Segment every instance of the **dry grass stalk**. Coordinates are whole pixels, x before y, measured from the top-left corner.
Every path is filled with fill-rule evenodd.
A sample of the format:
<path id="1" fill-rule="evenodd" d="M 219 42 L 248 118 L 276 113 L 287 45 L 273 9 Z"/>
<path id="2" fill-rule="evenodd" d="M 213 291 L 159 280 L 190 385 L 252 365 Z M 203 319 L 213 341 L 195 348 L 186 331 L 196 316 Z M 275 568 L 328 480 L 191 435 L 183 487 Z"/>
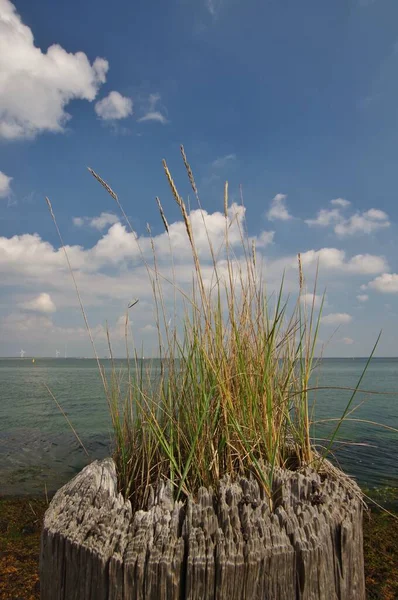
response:
<path id="1" fill-rule="evenodd" d="M 196 198 L 198 198 L 198 193 L 195 181 L 190 165 L 187 160 L 187 159 L 183 145 L 181 145 L 180 148 L 181 153 L 183 160 L 188 176 L 193 192 L 194 191 Z"/>
<path id="2" fill-rule="evenodd" d="M 228 181 L 226 181 L 224 185 L 224 213 L 226 220 L 228 217 Z"/>
<path id="3" fill-rule="evenodd" d="M 89 171 L 93 176 L 104 188 L 114 199 L 116 201 L 118 201 L 118 197 L 117 195 L 112 189 L 95 171 L 89 167 L 88 168 Z"/>
<path id="4" fill-rule="evenodd" d="M 151 488 L 164 478 L 173 483 L 176 497 L 196 493 L 200 486 L 214 486 L 225 473 L 233 478 L 242 475 L 256 476 L 272 502 L 274 468 L 294 465 L 298 468 L 314 461 L 308 406 L 308 391 L 320 318 L 314 311 L 314 300 L 309 318 L 298 301 L 291 315 L 287 316 L 288 302 L 283 299 L 283 282 L 272 302 L 266 293 L 265 283 L 257 269 L 256 250 L 238 216 L 229 217 L 227 182 L 224 189 L 225 238 L 223 242 L 224 256 L 220 262 L 213 249 L 209 232 L 203 219 L 211 259 L 212 277 L 209 283 L 208 266 L 202 267 L 188 212 L 164 160 L 163 167 L 174 198 L 180 209 L 193 259 L 192 287 L 191 294 L 177 285 L 173 259 L 173 280 L 162 275 L 150 229 L 153 267 L 141 251 L 154 296 L 156 326 L 158 331 L 160 366 L 144 368 L 136 350 L 134 370 L 128 366 L 128 378 L 124 385 L 114 369 L 110 387 L 110 406 L 115 434 L 115 455 L 121 491 L 132 500 L 133 509 L 145 508 Z M 174 323 L 171 328 L 162 282 L 174 285 Z M 91 168 L 92 174 L 117 202 L 128 224 L 128 220 L 115 193 Z M 169 226 L 159 199 L 157 205 L 170 242 L 170 252 L 174 256 Z M 192 188 L 198 193 L 184 149 L 180 149 Z M 238 228 L 240 245 L 230 240 L 231 225 Z M 304 287 L 301 258 L 299 254 L 299 298 Z M 176 324 L 176 314 L 182 315 L 180 323 Z M 126 316 L 126 348 L 128 318 Z"/>
<path id="5" fill-rule="evenodd" d="M 169 233 L 169 227 L 168 222 L 165 216 L 160 200 L 157 196 L 156 199 L 156 200 L 161 217 L 165 228 L 166 232 Z"/>

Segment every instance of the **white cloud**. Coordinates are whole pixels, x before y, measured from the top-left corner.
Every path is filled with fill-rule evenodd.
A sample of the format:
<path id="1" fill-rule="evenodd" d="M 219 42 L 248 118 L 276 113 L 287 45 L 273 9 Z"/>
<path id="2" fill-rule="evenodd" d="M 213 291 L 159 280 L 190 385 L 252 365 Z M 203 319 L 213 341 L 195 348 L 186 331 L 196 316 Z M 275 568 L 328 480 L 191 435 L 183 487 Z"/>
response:
<path id="1" fill-rule="evenodd" d="M 346 313 L 331 313 L 321 318 L 321 322 L 326 325 L 333 325 L 346 324 L 352 321 L 352 316 Z"/>
<path id="2" fill-rule="evenodd" d="M 86 334 L 81 326 L 78 304 L 62 248 L 57 248 L 37 235 L 26 234 L 12 237 L 0 237 L 0 279 L 2 283 L 2 314 L 14 312 L 15 303 L 21 308 L 26 305 L 23 317 L 12 317 L 6 322 L 0 318 L 0 338 L 5 327 L 9 348 L 15 339 L 13 325 L 24 329 L 31 327 L 31 339 L 38 339 L 43 348 L 48 346 L 51 356 L 55 351 L 47 344 L 58 343 L 59 336 L 76 341 L 77 347 L 83 347 Z M 132 298 L 139 297 L 139 304 L 131 311 L 136 335 L 143 336 L 148 332 L 139 330 L 146 324 L 154 323 L 151 285 L 136 242 L 137 235 L 129 231 L 119 222 L 109 223 L 116 218 L 111 212 L 94 217 L 74 217 L 88 226 L 97 219 L 102 221 L 96 225 L 110 224 L 108 231 L 100 233 L 98 242 L 87 248 L 75 245 L 67 247 L 68 254 L 84 304 L 99 340 L 104 341 L 103 328 L 94 324 L 109 318 L 111 323 L 125 310 Z M 231 250 L 241 266 L 241 231 L 244 227 L 245 207 L 233 203 L 229 208 L 227 219 L 221 211 L 192 210 L 189 217 L 203 270 L 206 288 L 214 282 L 214 272 L 208 245 L 206 230 L 214 248 L 220 277 L 228 276 L 225 255 L 221 246 L 227 225 Z M 369 255 L 349 255 L 335 248 L 323 248 L 300 253 L 306 281 L 314 280 L 318 259 L 320 264 L 320 277 L 327 280 L 329 293 L 335 285 L 340 285 L 355 275 L 370 274 L 374 277 L 389 270 L 384 257 Z M 183 220 L 169 222 L 169 236 L 164 232 L 154 236 L 153 241 L 158 258 L 160 272 L 171 282 L 176 275 L 176 285 L 187 292 L 192 284 L 193 263 Z M 298 292 L 297 256 L 292 254 L 278 258 L 266 257 L 262 249 L 272 242 L 273 232 L 259 231 L 258 235 L 252 238 L 258 249 L 257 267 L 266 282 L 269 294 L 279 287 L 282 273 L 285 272 L 285 293 Z M 57 309 L 56 323 L 40 321 L 32 316 L 49 316 L 50 312 L 36 313 L 28 309 L 27 302 L 36 301 L 30 308 L 38 307 L 37 298 L 42 294 L 42 290 L 46 290 Z M 144 258 L 151 265 L 152 253 L 150 237 L 146 234 L 138 237 Z M 173 303 L 173 286 L 165 283 L 165 306 L 168 313 Z M 173 249 L 175 269 L 173 274 L 170 258 L 170 242 Z M 321 304 L 318 294 L 314 299 L 317 307 Z M 311 304 L 312 294 L 305 297 Z M 63 319 L 67 326 L 60 330 Z M 15 287 L 22 296 L 16 297 Z"/>
<path id="3" fill-rule="evenodd" d="M 278 193 L 273 199 L 271 203 L 269 211 L 266 214 L 267 218 L 272 221 L 277 220 L 289 220 L 293 218 L 289 213 L 285 205 L 285 201 L 288 196 L 283 194 Z"/>
<path id="4" fill-rule="evenodd" d="M 94 246 L 86 249 L 79 246 L 67 246 L 67 252 L 85 303 L 89 306 L 103 304 L 106 298 L 111 299 L 118 298 L 127 303 L 134 292 L 132 285 L 140 290 L 140 299 L 147 293 L 151 299 L 151 289 L 137 244 L 136 234 L 130 232 L 120 223 L 116 221 Z M 75 306 L 76 302 L 63 250 L 55 248 L 36 234 L 25 234 L 20 236 L 0 237 L 0 277 L 3 286 L 14 286 L 24 282 L 24 287 L 31 292 L 38 287 L 47 287 L 55 298 L 57 306 Z M 224 215 L 220 212 L 209 213 L 198 209 L 191 211 L 190 220 L 195 241 L 203 265 L 206 269 L 211 263 L 207 234 L 217 256 L 227 225 L 231 249 L 241 246 L 241 229 L 245 213 L 244 207 L 233 204 L 229 207 L 227 223 Z M 190 284 L 192 273 L 192 258 L 183 221 L 177 221 L 169 224 L 169 238 L 165 232 L 153 237 L 153 240 L 158 256 L 160 266 L 172 277 L 170 262 L 170 241 L 172 246 L 179 279 L 182 283 Z M 144 257 L 148 260 L 152 259 L 151 239 L 147 236 L 140 236 L 139 241 Z M 271 239 L 269 232 L 260 233 L 258 237 L 262 246 Z M 111 264 L 112 271 L 107 270 Z M 208 271 L 211 278 L 211 267 Z"/>
<path id="5" fill-rule="evenodd" d="M 147 324 L 141 328 L 141 332 L 148 333 L 155 333 L 157 332 L 157 328 L 153 325 L 151 324 Z"/>
<path id="6" fill-rule="evenodd" d="M 380 256 L 365 254 L 356 255 L 347 260 L 346 254 L 343 250 L 332 248 L 323 248 L 317 251 L 310 250 L 301 254 L 302 267 L 315 266 L 319 263 L 320 271 L 332 270 L 355 274 L 376 274 L 382 272 L 386 269 L 387 264 L 385 258 Z"/>
<path id="7" fill-rule="evenodd" d="M 323 296 L 317 294 L 309 293 L 305 293 L 300 296 L 300 299 L 301 303 L 309 308 L 313 308 L 311 307 L 314 306 L 314 308 L 319 308 L 322 304 Z"/>
<path id="8" fill-rule="evenodd" d="M 100 239 L 90 252 L 94 261 L 98 266 L 110 263 L 116 264 L 137 257 L 139 253 L 134 234 L 127 231 L 125 226 L 118 222 L 111 226 L 107 233 Z"/>
<path id="9" fill-rule="evenodd" d="M 389 218 L 388 217 L 388 216 L 385 212 L 378 209 L 371 209 L 364 213 L 369 218 L 375 220 L 384 221 Z"/>
<path id="10" fill-rule="evenodd" d="M 138 122 L 144 122 L 151 121 L 158 122 L 162 124 L 168 124 L 168 119 L 164 116 L 160 110 L 156 110 L 156 106 L 161 98 L 160 94 L 156 93 L 157 94 L 150 94 L 148 102 L 149 104 L 148 110 L 146 111 L 145 115 L 138 119 Z"/>
<path id="11" fill-rule="evenodd" d="M 20 304 L 20 307 L 26 310 L 42 313 L 52 313 L 56 311 L 56 307 L 51 297 L 48 293 L 41 293 L 36 297 L 29 301 Z"/>
<path id="12" fill-rule="evenodd" d="M 256 238 L 252 238 L 254 239 L 256 248 L 263 248 L 272 243 L 273 243 L 273 240 L 275 233 L 274 231 L 262 231 Z"/>
<path id="13" fill-rule="evenodd" d="M 103 229 L 109 225 L 113 225 L 119 221 L 118 217 L 112 213 L 102 212 L 98 217 L 94 217 L 89 221 L 89 225 L 94 228 L 99 230 Z"/>
<path id="14" fill-rule="evenodd" d="M 359 294 L 361 295 L 357 295 L 356 297 L 359 302 L 366 302 L 368 300 L 369 296 L 366 294 Z"/>
<path id="15" fill-rule="evenodd" d="M 335 223 L 341 220 L 341 215 L 339 209 L 321 209 L 317 214 L 316 219 L 309 219 L 304 221 L 310 226 L 316 226 L 325 227 Z"/>
<path id="16" fill-rule="evenodd" d="M 25 335 L 33 330 L 37 333 L 41 333 L 44 337 L 48 335 L 48 331 L 53 325 L 51 318 L 42 315 L 34 314 L 27 314 L 21 313 L 17 314 L 13 313 L 3 319 L 1 325 L 2 329 L 12 333 L 13 337 L 18 337 L 18 333 Z"/>
<path id="17" fill-rule="evenodd" d="M 40 279 L 48 275 L 52 278 L 56 273 L 60 274 L 59 269 L 66 271 L 63 254 L 61 250 L 55 250 L 51 244 L 41 239 L 38 234 L 24 234 L 20 236 L 16 235 L 10 238 L 4 237 L 0 237 L 0 271 L 3 275 L 7 273 L 12 279 L 22 276 Z M 72 262 L 76 268 L 83 268 L 87 260 L 85 252 L 81 247 L 77 246 L 67 247 L 71 257 Z"/>
<path id="18" fill-rule="evenodd" d="M 120 220 L 115 214 L 106 212 L 102 212 L 99 216 L 95 217 L 73 217 L 73 224 L 78 227 L 82 227 L 83 225 L 87 225 L 100 231 L 104 229 L 108 226 L 116 223 Z"/>
<path id="19" fill-rule="evenodd" d="M 371 274 L 380 272 L 384 270 L 387 264 L 385 258 L 381 256 L 377 256 L 368 254 L 360 254 L 354 256 L 348 261 L 347 266 L 347 271 L 354 273 Z"/>
<path id="20" fill-rule="evenodd" d="M 398 293 L 398 274 L 394 273 L 384 273 L 377 277 L 369 283 L 367 287 L 374 289 L 379 292 L 384 293 L 390 293 L 394 294 Z"/>
<path id="21" fill-rule="evenodd" d="M 351 345 L 355 342 L 354 341 L 352 338 L 348 337 L 344 337 L 341 339 L 341 343 L 342 342 L 347 345 Z"/>
<path id="22" fill-rule="evenodd" d="M 209 245 L 209 239 L 212 244 L 215 252 L 217 253 L 224 239 L 225 234 L 226 220 L 224 214 L 218 211 L 209 214 L 206 210 L 195 209 L 190 212 L 190 221 L 194 238 L 199 254 L 203 258 L 210 258 Z M 245 216 L 246 209 L 242 206 L 234 203 L 228 208 L 228 221 L 227 219 L 229 244 L 233 247 L 241 245 L 241 230 Z M 188 256 L 191 256 L 191 251 L 186 243 L 187 239 L 186 234 L 185 225 L 182 221 L 178 221 L 169 225 L 169 234 L 172 246 L 175 253 L 175 260 L 186 260 Z M 155 238 L 154 243 L 160 255 L 168 256 L 169 252 L 169 242 L 166 234 L 161 234 Z"/>
<path id="23" fill-rule="evenodd" d="M 375 209 L 371 209 L 362 213 L 357 213 L 337 224 L 334 229 L 336 234 L 342 236 L 347 236 L 362 233 L 368 234 L 383 228 L 386 228 L 390 226 L 388 215 L 383 211 Z"/>
<path id="24" fill-rule="evenodd" d="M 388 215 L 383 211 L 373 208 L 363 212 L 358 212 L 348 217 L 342 214 L 341 210 L 350 205 L 350 203 L 342 198 L 338 198 L 330 202 L 339 208 L 319 210 L 315 219 L 308 219 L 304 221 L 311 227 L 313 226 L 322 227 L 333 226 L 334 232 L 341 237 L 359 234 L 368 234 L 381 229 L 389 227 L 390 223 Z"/>
<path id="25" fill-rule="evenodd" d="M 24 25 L 13 4 L 8 0 L 0 0 L 0 138 L 11 139 L 30 138 L 42 132 L 62 132 L 70 116 L 64 109 L 72 99 L 94 100 L 101 84 L 105 82 L 109 63 L 103 58 L 96 58 L 91 65 L 84 52 L 69 53 L 58 44 L 53 44 L 44 52 L 34 44 L 34 38 L 31 29 Z"/>
<path id="26" fill-rule="evenodd" d="M 1 171 L 0 172 L 0 198 L 6 198 L 10 195 L 11 191 L 11 185 L 10 185 L 13 178 L 6 175 Z"/>
<path id="27" fill-rule="evenodd" d="M 60 337 L 65 342 L 80 340 L 87 341 L 88 337 L 87 329 L 84 327 L 65 327 L 56 325 L 51 317 L 33 313 L 12 313 L 4 317 L 0 322 L 0 326 L 3 331 L 12 335 L 12 340 L 19 339 L 23 344 L 27 343 L 27 339 L 36 346 L 36 342 L 46 342 L 52 337 L 53 341 L 59 342 Z M 103 325 L 99 324 L 91 328 L 91 332 L 95 341 L 101 340 L 106 342 L 106 330 Z M 121 327 L 117 325 L 109 328 L 110 334 L 122 338 Z"/>
<path id="28" fill-rule="evenodd" d="M 158 122 L 162 124 L 164 124 L 168 123 L 168 122 L 167 118 L 158 111 L 148 111 L 144 116 L 137 120 L 140 122 L 145 122 L 149 121 Z"/>
<path id="29" fill-rule="evenodd" d="M 212 167 L 215 168 L 222 168 L 226 166 L 229 162 L 234 161 L 237 159 L 236 154 L 229 154 L 224 156 L 216 158 L 212 163 Z"/>
<path id="30" fill-rule="evenodd" d="M 116 120 L 125 118 L 133 113 L 133 103 L 131 99 L 122 95 L 116 91 L 111 91 L 106 97 L 95 103 L 95 113 L 103 120 Z"/>
<path id="31" fill-rule="evenodd" d="M 54 275 L 60 275 L 67 272 L 63 250 L 56 249 L 37 234 L 26 234 L 12 237 L 0 237 L 0 275 L 6 275 L 16 282 L 20 277 L 29 278 L 39 281 L 49 281 L 55 286 Z M 80 246 L 66 246 L 73 268 L 84 274 L 97 272 L 110 264 L 118 264 L 123 267 L 141 258 L 136 239 L 136 234 L 126 230 L 125 226 L 118 222 L 115 222 L 93 247 L 85 249 Z M 245 208 L 236 204 L 229 206 L 227 223 L 223 213 L 216 211 L 212 213 L 199 209 L 190 211 L 190 220 L 193 234 L 200 257 L 210 258 L 207 234 L 217 252 L 224 235 L 226 223 L 228 227 L 229 242 L 231 246 L 239 246 L 241 242 L 240 228 L 243 223 Z M 176 261 L 182 262 L 188 260 L 191 254 L 183 221 L 177 221 L 169 224 L 169 234 Z M 153 241 L 163 262 L 169 264 L 170 255 L 169 238 L 165 232 L 154 237 Z M 99 227 L 111 221 L 117 221 L 117 217 L 109 213 L 103 213 L 98 217 L 87 220 L 90 225 Z M 152 253 L 150 236 L 140 236 L 139 241 L 144 255 L 150 260 Z"/>
<path id="32" fill-rule="evenodd" d="M 343 208 L 348 207 L 351 203 L 345 199 L 341 198 L 339 198 L 331 200 L 331 204 L 335 206 L 339 206 Z"/>

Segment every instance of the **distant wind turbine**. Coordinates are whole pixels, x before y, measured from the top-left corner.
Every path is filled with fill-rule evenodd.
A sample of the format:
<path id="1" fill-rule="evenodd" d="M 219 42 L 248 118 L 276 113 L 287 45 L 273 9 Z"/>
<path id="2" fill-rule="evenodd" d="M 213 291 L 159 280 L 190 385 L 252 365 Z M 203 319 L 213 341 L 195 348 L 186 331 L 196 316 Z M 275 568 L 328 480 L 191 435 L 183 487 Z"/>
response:
<path id="1" fill-rule="evenodd" d="M 58 350 L 55 351 L 56 358 L 59 358 L 60 355 L 60 351 Z"/>
<path id="2" fill-rule="evenodd" d="M 22 349 L 21 349 L 20 353 L 20 357 L 23 358 L 24 358 L 24 357 L 26 353 L 26 351 Z"/>

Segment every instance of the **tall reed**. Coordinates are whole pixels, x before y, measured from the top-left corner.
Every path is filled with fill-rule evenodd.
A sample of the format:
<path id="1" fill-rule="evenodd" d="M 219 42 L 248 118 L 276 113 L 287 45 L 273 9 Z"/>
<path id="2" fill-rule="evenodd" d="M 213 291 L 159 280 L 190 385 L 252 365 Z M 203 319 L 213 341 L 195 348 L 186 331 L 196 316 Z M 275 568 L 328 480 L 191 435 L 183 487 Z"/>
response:
<path id="1" fill-rule="evenodd" d="M 255 244 L 248 236 L 244 225 L 238 217 L 239 207 L 229 204 L 227 183 L 224 192 L 224 214 L 225 224 L 223 240 L 215 248 L 203 214 L 203 233 L 207 241 L 206 251 L 196 242 L 191 220 L 191 213 L 178 191 L 167 165 L 163 160 L 163 166 L 172 194 L 181 214 L 192 261 L 192 283 L 189 290 L 177 284 L 178 270 L 173 261 L 173 246 L 168 223 L 161 202 L 157 199 L 160 215 L 168 237 L 172 263 L 171 276 L 162 274 L 155 242 L 151 237 L 153 254 L 151 261 L 140 250 L 153 291 L 161 368 L 156 379 L 150 367 L 145 370 L 135 354 L 135 369 L 128 369 L 127 391 L 123 393 L 115 371 L 107 384 L 109 404 L 115 431 L 115 455 L 121 489 L 137 509 L 145 505 L 149 488 L 163 478 L 173 483 L 176 498 L 196 493 L 200 486 L 216 486 L 222 476 L 254 475 L 272 502 L 272 480 L 275 467 L 298 466 L 313 463 L 307 388 L 313 366 L 315 346 L 321 311 L 316 316 L 313 304 L 310 311 L 304 310 L 300 297 L 304 285 L 301 264 L 298 256 L 299 274 L 298 299 L 289 313 L 289 302 L 284 299 L 283 281 L 275 294 L 267 295 L 262 263 L 258 261 Z M 173 287 L 174 314 L 183 312 L 180 321 L 171 322 L 164 286 Z M 92 174 L 113 197 L 132 231 L 130 223 L 116 193 L 90 168 Z M 192 170 L 181 146 L 184 164 L 197 202 L 201 206 Z M 230 240 L 231 230 L 238 231 L 239 244 Z"/>

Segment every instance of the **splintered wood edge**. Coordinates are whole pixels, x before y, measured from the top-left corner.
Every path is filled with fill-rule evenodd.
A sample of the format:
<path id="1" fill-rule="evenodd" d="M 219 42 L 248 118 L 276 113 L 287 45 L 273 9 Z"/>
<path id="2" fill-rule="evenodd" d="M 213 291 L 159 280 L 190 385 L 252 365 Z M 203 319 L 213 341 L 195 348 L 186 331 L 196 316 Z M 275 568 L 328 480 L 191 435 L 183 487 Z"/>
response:
<path id="1" fill-rule="evenodd" d="M 164 482 L 151 492 L 148 508 L 132 514 L 131 504 L 117 491 L 117 477 L 114 461 L 109 458 L 89 465 L 56 493 L 45 515 L 42 538 L 41 565 L 42 583 L 50 592 L 43 591 L 41 599 L 66 598 L 185 598 L 256 598 L 259 589 L 270 598 L 338 598 L 352 600 L 364 598 L 362 534 L 362 503 L 360 490 L 354 481 L 336 470 L 328 462 L 324 477 L 308 467 L 300 472 L 275 469 L 273 485 L 275 506 L 270 511 L 268 499 L 256 480 L 243 478 L 233 482 L 227 477 L 221 480 L 217 492 L 200 488 L 196 499 L 190 498 L 185 502 L 174 502 L 170 485 Z M 83 567 L 85 571 L 84 585 L 79 574 Z M 54 595 L 61 585 L 64 595 Z M 84 586 L 76 595 L 75 586 Z"/>

